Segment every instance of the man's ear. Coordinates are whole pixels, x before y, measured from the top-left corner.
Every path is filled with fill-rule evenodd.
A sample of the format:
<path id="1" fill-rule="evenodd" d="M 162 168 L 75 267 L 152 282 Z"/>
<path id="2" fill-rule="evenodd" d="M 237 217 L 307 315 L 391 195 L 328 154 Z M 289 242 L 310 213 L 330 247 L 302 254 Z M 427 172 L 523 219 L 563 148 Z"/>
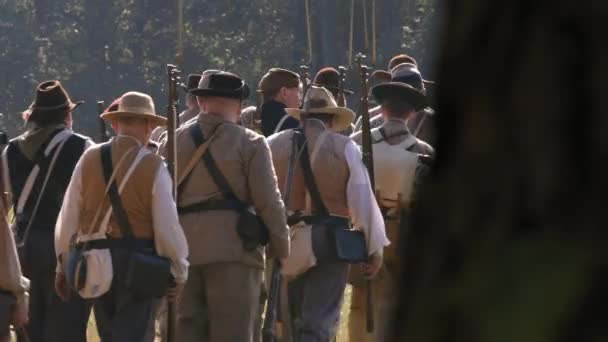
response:
<path id="1" fill-rule="evenodd" d="M 118 133 L 118 121 L 116 120 L 111 120 L 110 125 L 115 132 Z"/>
<path id="2" fill-rule="evenodd" d="M 281 87 L 280 92 L 279 90 L 279 95 L 280 99 L 285 99 L 287 96 L 287 88 L 285 87 Z"/>

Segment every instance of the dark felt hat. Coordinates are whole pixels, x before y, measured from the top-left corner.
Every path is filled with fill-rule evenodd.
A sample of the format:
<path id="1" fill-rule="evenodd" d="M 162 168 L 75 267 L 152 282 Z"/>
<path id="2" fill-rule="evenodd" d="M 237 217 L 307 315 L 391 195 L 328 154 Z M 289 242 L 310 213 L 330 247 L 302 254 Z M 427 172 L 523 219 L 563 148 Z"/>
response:
<path id="1" fill-rule="evenodd" d="M 197 88 L 190 90 L 190 94 L 197 96 L 213 96 L 240 99 L 242 100 L 247 98 L 250 92 L 248 86 L 241 78 L 234 74 L 221 71 L 222 72 L 213 73 L 202 77 Z"/>
<path id="2" fill-rule="evenodd" d="M 382 104 L 385 100 L 397 98 L 404 100 L 408 103 L 413 106 L 416 111 L 424 109 L 428 104 L 425 95 L 419 90 L 406 83 L 398 82 L 389 82 L 380 84 L 372 88 L 372 94 L 378 103 Z"/>
<path id="3" fill-rule="evenodd" d="M 408 84 L 415 88 L 424 93 L 426 89 L 425 88 L 425 83 L 419 70 L 416 65 L 409 63 L 403 63 L 394 67 L 391 71 L 391 82 L 400 82 Z"/>
<path id="4" fill-rule="evenodd" d="M 313 84 L 327 89 L 332 92 L 333 97 L 337 97 L 339 92 L 339 80 L 340 76 L 339 71 L 332 67 L 326 67 L 318 71 L 314 79 Z M 348 95 L 352 95 L 353 93 L 352 91 L 345 89 L 344 93 Z"/>
<path id="5" fill-rule="evenodd" d="M 54 80 L 50 81 L 46 81 L 39 84 L 36 90 L 35 99 L 28 109 L 31 118 L 32 115 L 41 115 L 45 112 L 67 109 L 68 111 L 72 111 L 81 104 L 84 103 L 82 101 L 78 102 L 72 102 L 67 92 L 58 80 Z"/>
<path id="6" fill-rule="evenodd" d="M 188 77 L 187 85 L 186 86 L 188 91 L 193 89 L 197 88 L 202 76 L 203 75 L 197 74 L 189 74 Z"/>
<path id="7" fill-rule="evenodd" d="M 370 80 L 375 82 L 377 83 L 381 83 L 390 82 L 391 80 L 391 73 L 384 70 L 375 70 L 369 77 Z"/>

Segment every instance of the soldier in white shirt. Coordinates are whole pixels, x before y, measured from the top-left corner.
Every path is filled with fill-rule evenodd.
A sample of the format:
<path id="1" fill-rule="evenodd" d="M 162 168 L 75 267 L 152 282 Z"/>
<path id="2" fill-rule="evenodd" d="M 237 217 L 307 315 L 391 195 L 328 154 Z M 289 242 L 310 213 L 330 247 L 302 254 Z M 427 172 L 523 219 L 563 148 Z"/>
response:
<path id="1" fill-rule="evenodd" d="M 117 134 L 110 142 L 92 147 L 85 153 L 76 166 L 56 225 L 55 246 L 58 261 L 56 287 L 59 295 L 65 299 L 71 294 L 64 271 L 68 266 L 67 254 L 74 240 L 84 235 L 101 234 L 100 239 L 88 244 L 89 249 L 101 249 L 94 244 L 106 244 L 110 252 L 113 275 L 109 291 L 94 299 L 94 307 L 98 330 L 103 341 L 154 341 L 154 312 L 158 298 L 149 298 L 127 285 L 132 257 L 136 253 L 144 253 L 166 257 L 170 263 L 170 271 L 174 279 L 174 285 L 149 283 L 150 287 L 167 285 L 169 299 L 174 300 L 186 281 L 188 273 L 188 246 L 179 221 L 175 202 L 172 195 L 172 181 L 161 157 L 150 151 L 147 146 L 151 132 L 156 127 L 165 123 L 166 119 L 155 114 L 153 101 L 148 95 L 130 91 L 122 96 L 117 111 L 102 114 L 102 118 L 110 121 Z M 123 208 L 124 217 L 103 190 L 107 188 L 107 173 L 102 169 L 108 165 L 107 160 L 115 171 L 114 183 L 118 185 L 117 193 Z M 97 215 L 101 211 L 106 215 Z"/>
<path id="2" fill-rule="evenodd" d="M 349 263 L 339 258 L 332 237 L 336 229 L 346 229 L 352 223 L 354 229 L 363 232 L 367 249 L 362 251 L 364 260 L 362 269 L 367 277 L 373 278 L 382 264 L 383 248 L 389 244 L 380 210 L 377 205 L 359 149 L 349 138 L 337 133 L 349 127 L 355 115 L 350 109 L 337 106 L 336 101 L 326 88 L 312 86 L 304 103 L 304 109 L 287 109 L 288 114 L 303 122 L 303 131 L 289 130 L 273 135 L 268 139 L 281 191 L 285 191 L 285 180 L 287 176 L 287 163 L 290 157 L 295 136 L 299 135 L 306 140 L 302 154 L 307 155 L 320 198 L 316 201 L 314 193 L 308 185 L 302 166 L 303 160 L 298 163 L 294 176 L 288 209 L 291 213 L 292 233 L 292 253 L 283 264 L 283 273 L 290 272 L 290 264 L 297 264 L 302 262 L 294 258 L 317 260 L 309 264 L 309 270 L 301 269 L 299 274 L 290 274 L 296 278 L 289 285 L 289 300 L 294 309 L 292 313 L 295 329 L 294 334 L 297 341 L 331 341 L 336 334 L 343 294 L 347 280 Z M 311 248 L 301 248 L 311 250 L 313 255 L 301 254 L 297 230 L 311 236 L 303 240 L 312 242 Z"/>

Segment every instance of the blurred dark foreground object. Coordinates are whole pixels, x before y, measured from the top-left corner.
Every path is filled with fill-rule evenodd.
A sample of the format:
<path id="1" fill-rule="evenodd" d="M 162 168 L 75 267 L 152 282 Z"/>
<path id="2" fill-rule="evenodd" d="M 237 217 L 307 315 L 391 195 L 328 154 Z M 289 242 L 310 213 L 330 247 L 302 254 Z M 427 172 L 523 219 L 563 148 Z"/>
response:
<path id="1" fill-rule="evenodd" d="M 9 140 L 7 135 L 4 131 L 0 131 L 0 146 L 3 146 L 8 144 Z"/>
<path id="2" fill-rule="evenodd" d="M 441 51 L 438 67 L 437 120 L 437 158 L 426 189 L 414 213 L 404 244 L 400 306 L 395 326 L 399 341 L 528 342 L 560 341 L 608 341 L 608 132 L 608 114 L 605 103 L 608 74 L 608 45 L 603 34 L 608 17 L 608 2 L 591 0 L 571 1 L 471 0 L 446 2 Z"/>

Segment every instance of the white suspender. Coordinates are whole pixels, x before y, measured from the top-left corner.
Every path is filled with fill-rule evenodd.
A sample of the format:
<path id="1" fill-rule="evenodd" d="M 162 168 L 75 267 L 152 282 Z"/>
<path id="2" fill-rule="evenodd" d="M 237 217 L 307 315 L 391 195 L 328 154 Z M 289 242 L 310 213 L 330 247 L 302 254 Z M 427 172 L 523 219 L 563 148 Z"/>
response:
<path id="1" fill-rule="evenodd" d="M 274 132 L 272 133 L 276 133 L 280 132 L 280 130 L 285 121 L 288 119 L 289 115 L 285 114 L 281 119 L 275 128 Z"/>
<path id="2" fill-rule="evenodd" d="M 26 180 L 24 187 L 17 202 L 17 206 L 15 210 L 16 214 L 21 214 L 23 211 L 40 171 L 40 167 L 37 163 L 32 169 Z M 55 135 L 48 145 L 44 152 L 44 156 L 48 156 L 55 146 L 60 145 L 56 150 L 53 157 L 53 161 L 55 161 L 61 151 L 63 146 L 67 140 L 72 134 L 69 130 L 66 129 Z M 47 171 L 47 175 L 45 176 L 46 180 L 53 170 L 54 162 L 51 162 Z M 39 196 L 41 197 L 44 186 Z"/>

